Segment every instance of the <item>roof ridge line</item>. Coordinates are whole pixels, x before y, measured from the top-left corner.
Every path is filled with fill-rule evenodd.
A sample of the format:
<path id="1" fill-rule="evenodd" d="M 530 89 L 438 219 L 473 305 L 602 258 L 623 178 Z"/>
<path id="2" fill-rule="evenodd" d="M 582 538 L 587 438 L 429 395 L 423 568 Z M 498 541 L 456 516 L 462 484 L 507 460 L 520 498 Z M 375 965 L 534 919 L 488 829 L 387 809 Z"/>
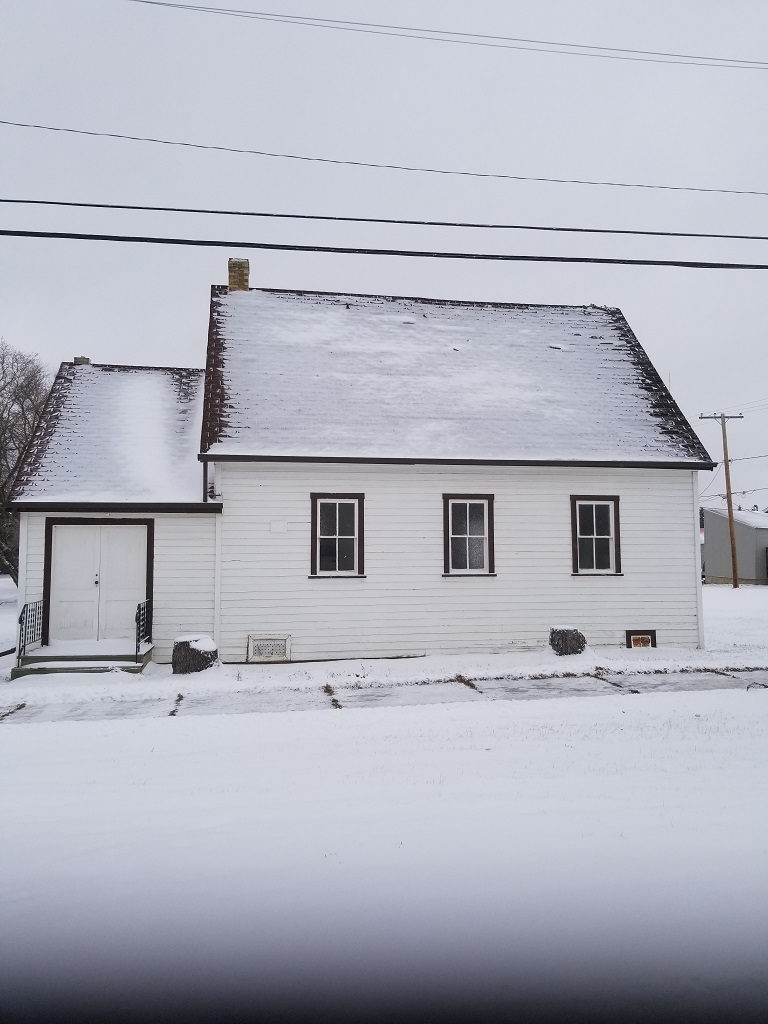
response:
<path id="1" fill-rule="evenodd" d="M 594 309 L 609 313 L 621 313 L 619 307 L 605 306 L 593 303 L 576 303 L 566 304 L 523 302 L 507 302 L 496 300 L 464 300 L 423 296 L 393 295 L 378 293 L 339 292 L 306 289 L 255 288 L 248 288 L 248 293 L 256 292 L 268 294 L 334 297 L 342 298 L 373 299 L 418 302 L 436 305 L 447 305 L 465 307 L 520 308 L 577 310 Z M 218 286 L 223 289 L 222 295 L 230 294 L 226 285 Z"/>
<path id="2" fill-rule="evenodd" d="M 70 361 L 61 363 L 62 366 L 78 368 L 79 367 L 120 370 L 148 370 L 164 372 L 189 373 L 204 374 L 204 368 L 194 367 L 164 366 L 136 364 L 102 363 L 90 363 L 84 364 Z"/>

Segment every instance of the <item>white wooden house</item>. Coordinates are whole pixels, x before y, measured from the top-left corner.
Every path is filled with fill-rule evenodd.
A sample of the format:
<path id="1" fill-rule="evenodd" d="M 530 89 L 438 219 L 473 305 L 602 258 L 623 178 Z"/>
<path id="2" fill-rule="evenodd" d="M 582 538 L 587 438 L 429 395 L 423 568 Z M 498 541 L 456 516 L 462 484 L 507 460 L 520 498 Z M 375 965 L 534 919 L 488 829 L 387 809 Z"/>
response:
<path id="1" fill-rule="evenodd" d="M 133 649 L 137 608 L 151 628 L 153 658 L 169 661 L 174 636 L 199 631 L 213 635 L 224 661 L 412 656 L 435 653 L 498 652 L 544 645 L 553 624 L 579 627 L 591 645 L 631 645 L 633 632 L 658 645 L 692 647 L 702 645 L 697 471 L 714 465 L 619 311 L 591 306 L 543 306 L 248 289 L 246 261 L 230 261 L 230 285 L 212 288 L 207 365 L 201 370 L 63 363 L 12 499 L 21 521 L 20 602 L 28 611 L 28 656 L 112 657 L 121 643 Z"/>

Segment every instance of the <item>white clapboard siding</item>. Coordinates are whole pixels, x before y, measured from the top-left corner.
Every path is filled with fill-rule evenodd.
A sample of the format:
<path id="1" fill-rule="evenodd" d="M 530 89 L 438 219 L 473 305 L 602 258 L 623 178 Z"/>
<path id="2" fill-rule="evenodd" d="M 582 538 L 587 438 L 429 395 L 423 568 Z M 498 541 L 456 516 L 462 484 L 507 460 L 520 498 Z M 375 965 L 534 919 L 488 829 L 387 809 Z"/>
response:
<path id="1" fill-rule="evenodd" d="M 248 634 L 291 636 L 293 659 L 335 658 L 502 651 L 545 645 L 551 625 L 571 625 L 582 629 L 591 645 L 624 645 L 626 629 L 657 629 L 659 645 L 698 646 L 699 640 L 696 497 L 691 472 L 678 470 L 393 466 L 221 463 L 215 473 L 222 497 L 220 650 L 225 661 L 244 661 Z M 365 578 L 310 578 L 310 492 L 365 493 Z M 483 578 L 443 576 L 443 493 L 494 494 L 496 576 Z M 570 494 L 620 495 L 622 577 L 572 576 Z M 284 525 L 284 532 L 270 530 L 273 520 Z"/>
<path id="2" fill-rule="evenodd" d="M 153 658 L 161 662 L 170 660 L 174 638 L 182 634 L 198 631 L 214 635 L 215 550 L 216 514 L 132 514 L 74 513 L 78 518 L 123 519 L 154 519 L 153 641 L 155 646 Z M 28 602 L 43 598 L 45 513 L 21 513 L 27 520 L 26 570 L 24 600 Z M 60 518 L 65 513 L 54 513 L 53 518 Z"/>

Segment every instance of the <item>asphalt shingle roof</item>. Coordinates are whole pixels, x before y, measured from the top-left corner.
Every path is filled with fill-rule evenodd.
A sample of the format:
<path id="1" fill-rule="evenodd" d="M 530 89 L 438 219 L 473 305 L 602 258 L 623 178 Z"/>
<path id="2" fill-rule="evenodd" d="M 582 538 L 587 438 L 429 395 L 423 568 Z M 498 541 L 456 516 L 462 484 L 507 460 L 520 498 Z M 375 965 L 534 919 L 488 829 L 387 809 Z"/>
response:
<path id="1" fill-rule="evenodd" d="M 202 450 L 211 454 L 283 457 L 481 461 L 558 461 L 711 464 L 711 460 L 664 385 L 619 310 L 585 306 L 537 306 L 267 290 L 229 293 L 226 288 L 213 288 Z"/>
<path id="2" fill-rule="evenodd" d="M 203 371 L 198 369 L 62 363 L 32 444 L 14 488 L 14 499 L 47 502 L 69 501 L 92 502 L 201 502 L 201 470 L 197 459 L 203 395 Z"/>

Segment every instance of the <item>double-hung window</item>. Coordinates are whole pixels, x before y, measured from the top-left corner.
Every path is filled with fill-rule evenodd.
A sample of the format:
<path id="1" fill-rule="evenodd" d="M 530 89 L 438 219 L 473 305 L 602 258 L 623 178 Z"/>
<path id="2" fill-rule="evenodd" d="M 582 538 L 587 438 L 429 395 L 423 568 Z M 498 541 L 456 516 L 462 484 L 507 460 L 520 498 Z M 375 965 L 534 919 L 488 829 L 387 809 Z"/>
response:
<path id="1" fill-rule="evenodd" d="M 493 495 L 443 495 L 444 515 L 444 575 L 485 575 L 494 574 Z"/>
<path id="2" fill-rule="evenodd" d="M 364 574 L 364 527 L 363 516 L 364 494 L 321 494 L 311 494 L 312 543 L 311 560 L 311 576 L 356 576 Z"/>
<path id="3" fill-rule="evenodd" d="M 608 575 L 621 573 L 620 533 L 619 528 L 619 498 L 615 496 L 587 496 L 571 496 L 572 543 L 573 573 L 581 575 Z"/>

